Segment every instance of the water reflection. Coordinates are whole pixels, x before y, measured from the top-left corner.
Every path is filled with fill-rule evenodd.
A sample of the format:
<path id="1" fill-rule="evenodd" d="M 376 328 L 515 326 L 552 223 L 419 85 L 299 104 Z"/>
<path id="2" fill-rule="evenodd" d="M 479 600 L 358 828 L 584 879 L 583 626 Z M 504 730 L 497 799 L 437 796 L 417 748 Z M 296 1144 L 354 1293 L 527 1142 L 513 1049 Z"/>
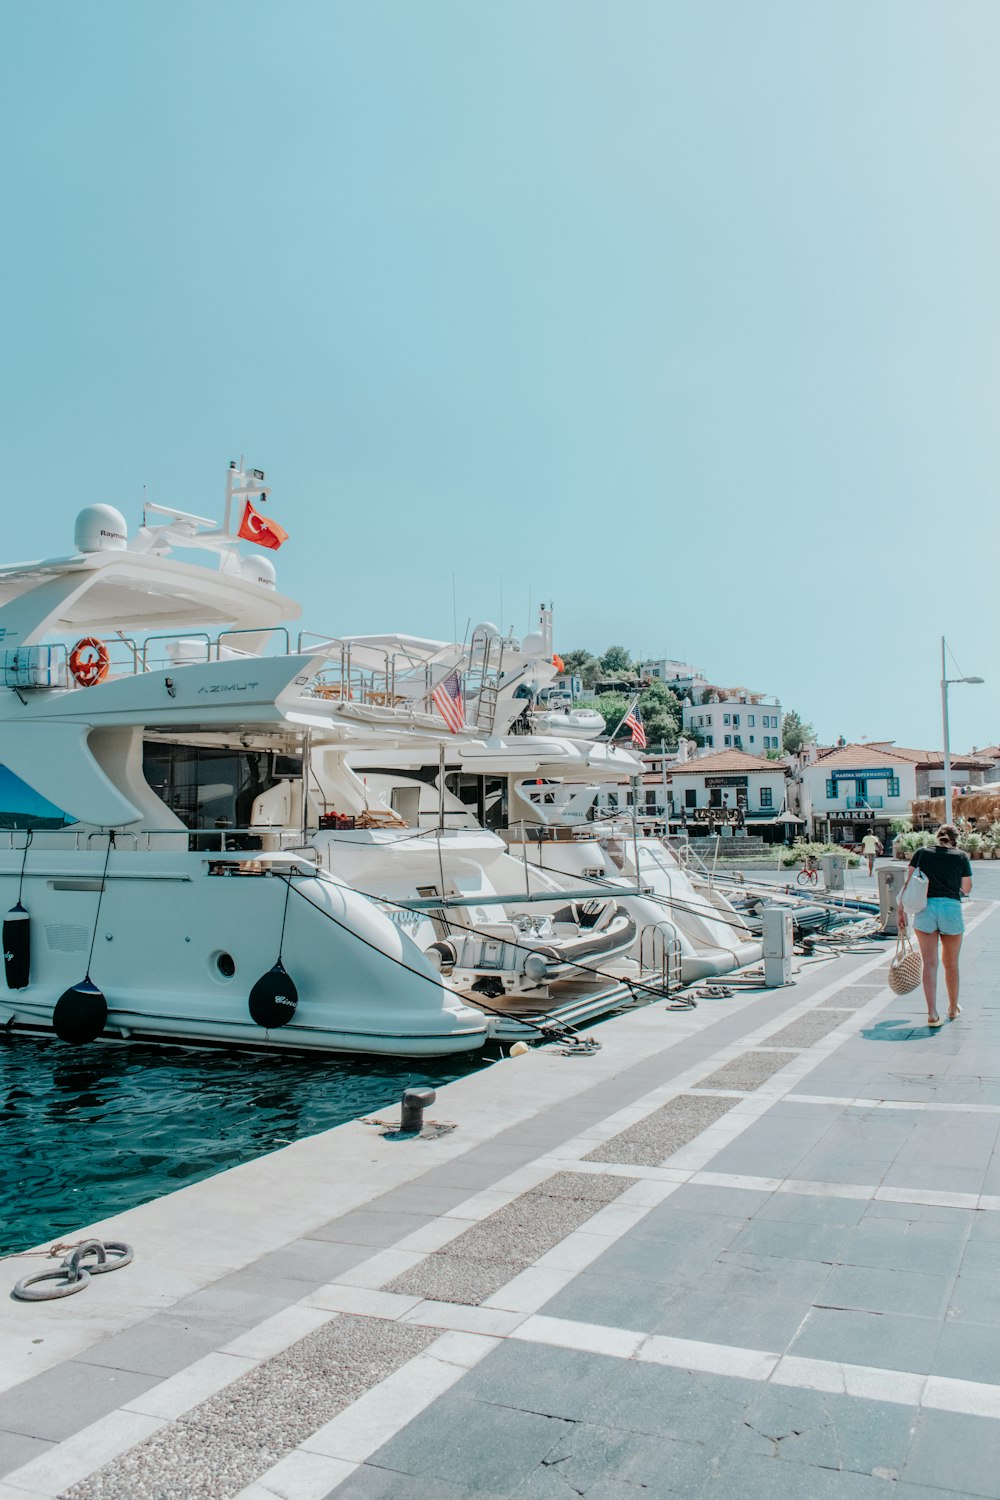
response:
<path id="1" fill-rule="evenodd" d="M 270 1055 L 102 1044 L 78 1047 L 8 1035 L 0 1041 L 0 1116 L 4 1121 L 0 1174 L 0 1254 L 67 1234 L 75 1228 L 347 1120 L 392 1104 L 408 1086 L 436 1086 L 483 1066 L 481 1058 L 414 1061 Z"/>

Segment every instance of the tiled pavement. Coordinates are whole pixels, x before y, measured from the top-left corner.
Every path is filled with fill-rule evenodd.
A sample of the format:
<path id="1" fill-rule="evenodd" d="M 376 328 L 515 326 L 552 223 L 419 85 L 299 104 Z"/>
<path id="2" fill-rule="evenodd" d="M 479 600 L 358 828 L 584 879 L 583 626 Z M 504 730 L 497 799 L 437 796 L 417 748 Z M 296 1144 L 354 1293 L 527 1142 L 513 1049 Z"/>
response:
<path id="1" fill-rule="evenodd" d="M 648 1010 L 601 1029 L 620 1060 L 553 1108 L 535 1109 L 470 1149 L 109 1337 L 0 1395 L 0 1500 L 67 1494 L 78 1500 L 275 1500 L 421 1500 L 442 1497 L 632 1500 L 639 1494 L 711 1497 L 1000 1497 L 1000 975 L 1000 913 L 985 907 L 966 943 L 962 1018 L 935 1034 L 919 1024 L 920 1001 L 884 990 L 884 959 L 855 956 L 807 972 L 798 988 L 709 1014 L 652 1044 Z"/>

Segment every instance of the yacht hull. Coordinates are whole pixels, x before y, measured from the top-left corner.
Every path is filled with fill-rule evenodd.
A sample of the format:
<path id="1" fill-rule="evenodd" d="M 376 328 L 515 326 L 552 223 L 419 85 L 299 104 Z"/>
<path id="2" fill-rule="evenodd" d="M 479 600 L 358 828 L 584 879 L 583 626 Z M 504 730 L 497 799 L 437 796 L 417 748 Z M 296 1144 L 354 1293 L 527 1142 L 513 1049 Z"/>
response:
<path id="1" fill-rule="evenodd" d="M 0 989 L 0 1026 L 53 1034 L 54 1007 L 62 994 L 88 973 L 107 999 L 108 1016 L 99 1038 L 409 1057 L 441 1056 L 479 1049 L 491 1035 L 492 1023 L 445 984 L 413 942 L 357 892 L 328 880 L 260 875 L 219 878 L 208 872 L 214 862 L 197 855 L 178 858 L 123 853 L 114 855 L 104 891 L 100 891 L 101 860 L 87 855 L 57 863 L 49 856 L 25 882 L 25 900 L 35 928 L 31 983 L 21 990 Z M 287 1024 L 268 1028 L 255 1023 L 248 1002 L 253 985 L 281 959 L 299 999 Z"/>

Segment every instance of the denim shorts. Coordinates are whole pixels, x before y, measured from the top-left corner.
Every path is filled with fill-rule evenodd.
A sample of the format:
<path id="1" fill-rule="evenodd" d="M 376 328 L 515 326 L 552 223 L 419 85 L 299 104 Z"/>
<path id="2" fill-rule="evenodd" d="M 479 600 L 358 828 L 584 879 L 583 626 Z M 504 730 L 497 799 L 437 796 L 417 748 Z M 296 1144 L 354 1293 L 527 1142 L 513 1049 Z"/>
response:
<path id="1" fill-rule="evenodd" d="M 940 933 L 946 935 L 960 935 L 964 933 L 964 916 L 961 902 L 952 898 L 929 898 L 924 909 L 913 916 L 913 925 L 915 930 L 926 933 Z"/>

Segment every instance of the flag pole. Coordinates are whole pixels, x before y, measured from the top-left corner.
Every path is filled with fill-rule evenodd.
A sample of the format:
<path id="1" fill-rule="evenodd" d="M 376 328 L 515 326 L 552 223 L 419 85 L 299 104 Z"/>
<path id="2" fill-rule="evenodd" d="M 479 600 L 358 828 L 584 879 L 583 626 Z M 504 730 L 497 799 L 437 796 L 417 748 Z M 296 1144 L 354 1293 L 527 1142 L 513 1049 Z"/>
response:
<path id="1" fill-rule="evenodd" d="M 613 741 L 614 737 L 622 726 L 632 710 L 638 703 L 640 695 L 637 693 L 629 704 L 614 730 L 608 737 L 609 742 Z"/>

